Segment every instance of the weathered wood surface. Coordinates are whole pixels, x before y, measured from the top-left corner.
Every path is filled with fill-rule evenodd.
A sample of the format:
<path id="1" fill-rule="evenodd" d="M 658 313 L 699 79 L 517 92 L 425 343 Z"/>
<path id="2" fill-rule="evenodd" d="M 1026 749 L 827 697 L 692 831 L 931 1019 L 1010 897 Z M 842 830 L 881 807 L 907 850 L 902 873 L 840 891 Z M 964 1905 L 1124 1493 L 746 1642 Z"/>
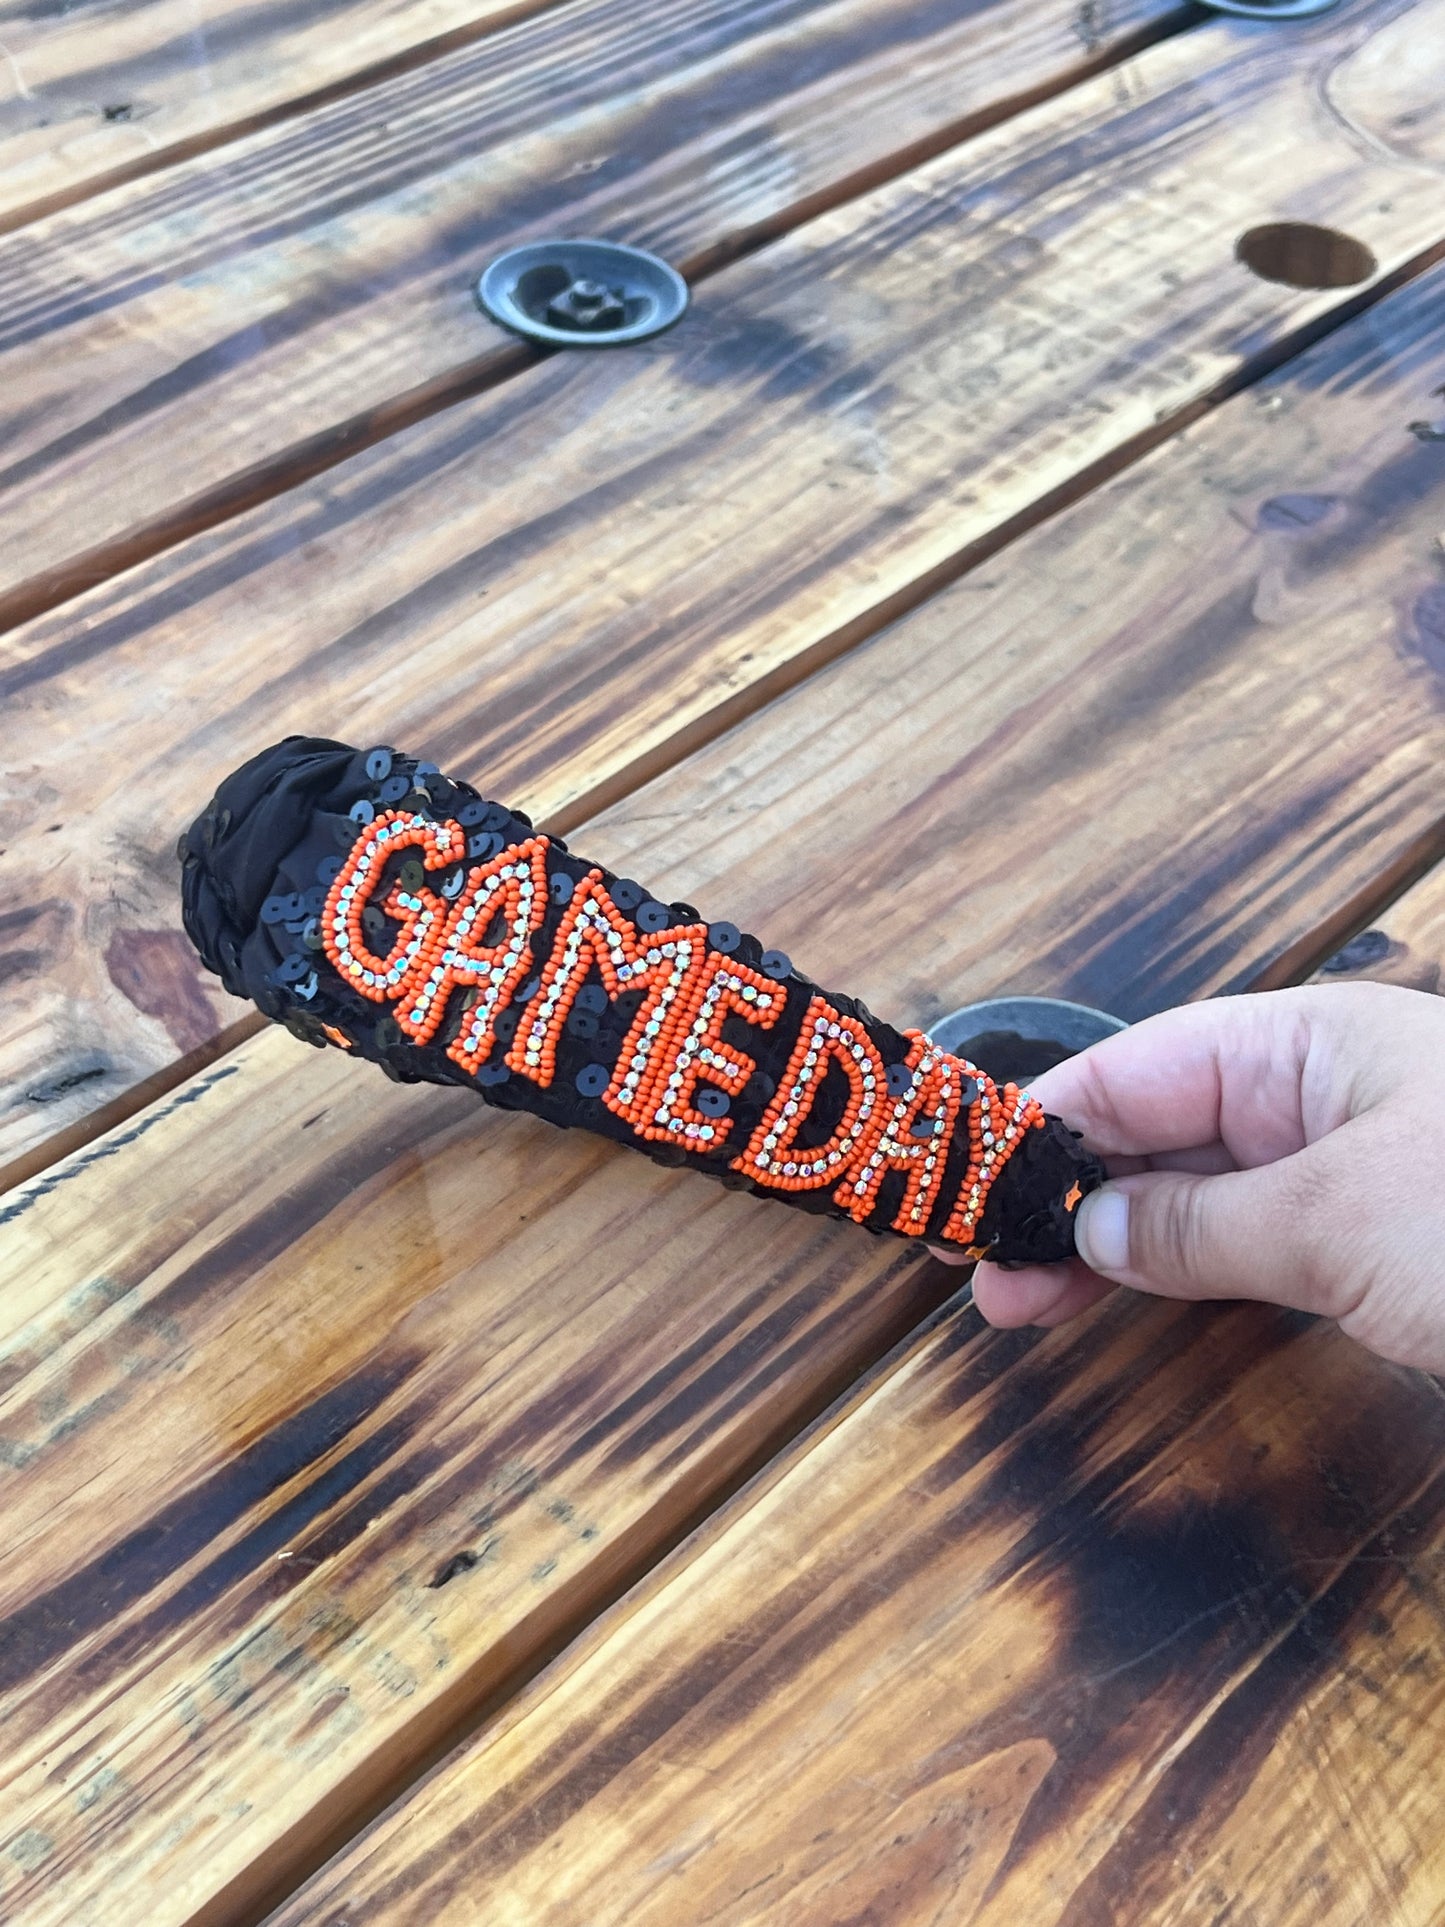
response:
<path id="1" fill-rule="evenodd" d="M 606 1148 L 433 1096 L 383 1108 L 380 1137 L 357 1141 L 355 1088 L 282 1061 L 273 1080 L 237 1078 L 162 1120 L 112 1168 L 147 1190 L 153 1209 L 112 1221 L 100 1261 L 5 1347 L 16 1380 L 0 1408 L 8 1555 L 0 1587 L 0 1672 L 6 1710 L 0 1910 L 7 1922 L 183 1923 L 244 1912 L 442 1732 L 663 1545 L 738 1471 L 758 1462 L 856 1370 L 942 1299 L 952 1281 L 910 1249 L 858 1241 L 791 1212 L 760 1227 L 744 1201 L 714 1187 L 700 1199 L 639 1158 L 620 1166 Z M 50 1202 L 81 1226 L 98 1188 L 85 1173 Z M 167 1195 L 184 1168 L 189 1198 Z M 92 1167 L 104 1195 L 113 1169 Z"/>
<path id="2" fill-rule="evenodd" d="M 1445 844 L 1445 660 L 1438 633 L 1445 497 L 1445 443 L 1410 432 L 1445 379 L 1445 270 L 1436 269 L 1182 434 L 1126 473 L 598 819 L 611 861 L 629 875 L 684 874 L 695 900 L 725 900 L 743 878 L 749 915 L 794 955 L 845 959 L 850 988 L 928 1023 L 976 995 L 1037 989 L 1108 1008 L 1131 1020 L 1192 996 L 1296 980 Z M 1430 878 L 1383 917 L 1432 944 Z M 903 936 L 919 904 L 932 916 L 926 945 Z"/>
<path id="3" fill-rule="evenodd" d="M 3 1044 L 3 1154 L 14 1156 L 204 1041 L 237 1014 L 200 975 L 177 928 L 172 842 L 214 776 L 272 737 L 299 728 L 410 742 L 539 812 L 574 822 L 906 607 L 1027 517 L 1330 310 L 1342 297 L 1260 280 L 1231 259 L 1236 232 L 1266 214 L 1316 215 L 1358 232 L 1388 268 L 1445 231 L 1430 155 L 1445 141 L 1443 0 L 1405 12 L 1381 3 L 1278 35 L 1219 22 L 1164 45 L 798 231 L 707 285 L 686 325 L 628 355 L 559 357 L 17 631 L 0 644 L 0 683 L 28 747 L 12 799 L 3 886 L 15 920 Z"/>
<path id="4" fill-rule="evenodd" d="M 971 1307 L 955 1310 L 868 1399 L 769 1474 L 619 1606 L 452 1765 L 279 1911 L 275 1927 L 471 1927 L 659 1927 L 680 1921 L 919 1927 L 1267 1922 L 1270 1927 L 1431 1927 L 1445 1903 L 1445 1850 L 1437 1823 L 1439 1758 L 1445 1739 L 1445 1400 L 1434 1381 L 1374 1361 L 1331 1328 L 1256 1307 L 1187 1308 L 1120 1297 L 1059 1332 L 987 1333 Z"/>
<path id="5" fill-rule="evenodd" d="M 89 0 L 54 6 L 7 0 L 0 7 L 0 49 L 6 83 L 0 103 L 0 224 L 153 169 L 313 96 L 476 35 L 546 4 L 546 0 L 277 0 Z"/>
<path id="6" fill-rule="evenodd" d="M 814 1225 L 606 1148 L 482 1111 L 462 1094 L 402 1090 L 272 1031 L 120 1133 L 0 1205 L 18 1287 L 3 1301 L 7 1394 L 0 1408 L 11 1553 L 0 1582 L 14 1676 L 5 1697 L 6 1919 L 70 1924 L 107 1905 L 113 1921 L 219 1919 L 305 1859 L 451 1724 L 591 1609 L 952 1282 L 842 1227 Z M 576 846 L 785 943 L 805 968 L 912 1018 L 1003 986 L 1086 994 L 1127 1013 L 1248 980 L 1299 949 L 1327 950 L 1331 919 L 1418 856 L 1434 829 L 1441 736 L 1437 672 L 1400 619 L 1435 567 L 1445 449 L 1407 434 L 1421 395 L 1445 377 L 1439 274 L 1415 284 L 578 835 Z M 1221 1384 L 1215 1325 L 1121 1332 L 1166 1417 L 1179 1389 Z M 1349 1519 L 1373 1532 L 1398 1493 L 1388 1464 L 1371 1485 L 1350 1459 L 1338 1513 L 1309 1543 L 1323 1584 Z M 1374 1379 L 1334 1365 L 1343 1424 L 1382 1418 Z M 1224 1345 L 1237 1373 L 1265 1342 L 1246 1321 Z M 1280 1440 L 1281 1485 L 1313 1462 Z M 1092 1385 L 1130 1377 L 1103 1352 Z M 1263 1426 L 1252 1390 L 1229 1410 Z"/>
<path id="7" fill-rule="evenodd" d="M 1445 864 L 1432 869 L 1365 929 L 1355 934 L 1320 967 L 1320 981 L 1345 981 L 1363 976 L 1438 994 L 1445 991 Z M 1438 635 L 1431 638 L 1438 667 L 1445 674 L 1445 654 Z M 1445 610 L 1445 596 L 1439 589 L 1425 607 Z"/>
<path id="8" fill-rule="evenodd" d="M 1064 0 L 731 0 L 731 4 L 576 0 L 414 72 L 0 241 L 0 393 L 10 398 L 0 490 L 7 539 L 0 568 L 0 622 L 16 621 L 236 507 L 530 361 L 531 353 L 480 315 L 471 291 L 479 270 L 504 247 L 545 235 L 595 233 L 658 248 L 688 271 L 711 265 L 1040 95 L 1060 89 L 1181 16 L 1168 0 L 1115 0 L 1088 29 Z"/>

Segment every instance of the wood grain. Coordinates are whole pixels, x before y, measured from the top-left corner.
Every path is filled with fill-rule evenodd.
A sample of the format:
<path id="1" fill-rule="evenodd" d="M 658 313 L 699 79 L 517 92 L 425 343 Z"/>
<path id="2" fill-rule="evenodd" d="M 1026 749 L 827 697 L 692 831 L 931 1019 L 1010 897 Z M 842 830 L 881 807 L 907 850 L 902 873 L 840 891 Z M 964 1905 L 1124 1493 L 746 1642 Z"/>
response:
<path id="1" fill-rule="evenodd" d="M 484 1697 L 685 1525 L 698 1510 L 944 1295 L 950 1282 L 912 1250 L 856 1241 L 794 1213 L 756 1216 L 721 1189 L 700 1199 L 639 1158 L 620 1169 L 605 1148 L 422 1093 L 386 1109 L 380 1136 L 358 1141 L 355 1082 L 282 1056 L 163 1118 L 109 1167 L 89 1166 L 43 1204 L 78 1216 L 119 1175 L 149 1192 L 153 1208 L 80 1243 L 79 1268 L 52 1246 L 50 1278 L 65 1284 L 6 1343 L 7 1394 L 0 1408 L 8 1555 L 0 1592 L 7 1733 L 0 1908 L 8 1922 L 233 1920 Z M 12 1222 L 12 1251 L 36 1233 Z M 166 1195 L 184 1168 L 188 1196 Z"/>
<path id="2" fill-rule="evenodd" d="M 1320 981 L 1346 981 L 1363 976 L 1438 994 L 1445 992 L 1445 864 L 1433 868 L 1364 929 L 1355 933 L 1321 965 Z"/>
<path id="3" fill-rule="evenodd" d="M 305 1865 L 477 1708 L 655 1558 L 659 1547 L 933 1304 L 952 1281 L 840 1226 L 820 1226 L 440 1092 L 398 1089 L 273 1031 L 0 1207 L 15 1286 L 0 1301 L 8 1562 L 0 1577 L 9 1683 L 0 1908 L 15 1923 L 153 1920 L 231 1920 L 265 1885 Z M 577 847 L 785 944 L 804 967 L 908 1018 L 1002 987 L 1087 994 L 1125 1012 L 1248 981 L 1434 836 L 1442 721 L 1437 674 L 1400 622 L 1432 572 L 1445 460 L 1404 428 L 1445 363 L 1438 274 L 1413 285 L 576 836 Z M 1255 1525 L 1297 1488 L 1311 1583 L 1328 1577 L 1408 1494 L 1389 1462 L 1368 1474 L 1351 1439 L 1391 1436 L 1380 1380 L 1334 1362 L 1272 1365 L 1269 1333 L 1249 1320 L 1226 1328 L 1121 1326 L 1078 1382 L 1104 1413 L 1117 1380 L 1138 1387 L 1162 1444 L 1193 1459 L 1179 1387 L 1218 1388 L 1216 1458 L 1237 1412 L 1276 1456 L 1250 1489 Z M 1217 1595 L 1180 1587 L 1178 1612 L 1223 1639 L 1214 1680 L 1257 1659 L 1279 1600 L 1240 1630 Z M 1304 1380 L 1331 1371 L 1343 1434 L 1290 1435 Z M 1203 1702 L 1174 1696 L 1153 1710 L 1177 1740 Z M 1315 1448 L 1346 1470 L 1322 1491 Z M 978 1365 L 981 1395 L 1013 1352 Z"/>
<path id="4" fill-rule="evenodd" d="M 480 316 L 471 292 L 480 269 L 506 246 L 547 235 L 593 232 L 659 249 L 689 272 L 709 268 L 836 200 L 1079 78 L 1183 15 L 1169 0 L 1115 0 L 1086 28 L 1062 0 L 891 0 L 645 0 L 619 9 L 608 0 L 576 0 L 400 77 L 0 241 L 0 395 L 7 397 L 0 503 L 8 534 L 0 569 L 0 622 L 13 622 L 413 420 L 530 362 L 531 353 Z"/>
<path id="5" fill-rule="evenodd" d="M 547 0 L 258 0 L 85 0 L 58 8 L 5 0 L 0 15 L 6 87 L 0 105 L 0 224 L 154 170 L 325 93 L 407 65 L 529 12 Z"/>
<path id="6" fill-rule="evenodd" d="M 1233 237 L 1265 212 L 1325 217 L 1359 232 L 1388 270 L 1442 233 L 1436 177 L 1418 158 L 1445 136 L 1430 63 L 1445 59 L 1443 0 L 1401 11 L 1382 2 L 1280 36 L 1220 22 L 1162 46 L 805 227 L 709 283 L 685 326 L 626 355 L 559 357 L 17 631 L 0 645 L 0 681 L 27 748 L 10 799 L 3 881 L 17 923 L 0 1065 L 7 1097 L 0 1147 L 12 1157 L 202 1043 L 235 1015 L 190 961 L 176 921 L 173 838 L 218 774 L 273 737 L 297 729 L 410 742 L 548 818 L 575 821 L 905 609 L 1040 513 L 1334 311 L 1341 297 L 1260 280 L 1232 260 Z M 1407 111 L 1398 75 L 1378 112 L 1360 72 L 1382 43 L 1420 93 Z M 1390 127 L 1408 119 L 1408 160 L 1379 151 Z M 1361 154 L 1354 127 L 1376 128 Z"/>
<path id="7" fill-rule="evenodd" d="M 864 1402 L 802 1446 L 616 1610 L 454 1763 L 276 1914 L 276 1927 L 492 1922 L 499 1927 L 658 1927 L 678 1921 L 932 1927 L 1240 1921 L 1280 1927 L 1428 1927 L 1445 1897 L 1434 1775 L 1445 1730 L 1445 1403 L 1433 1381 L 1374 1361 L 1330 1328 L 1259 1307 L 1189 1308 L 1124 1299 L 1059 1332 L 988 1333 L 971 1307 L 954 1311 Z"/>
<path id="8" fill-rule="evenodd" d="M 1134 467 L 589 825 L 623 874 L 685 878 L 691 901 L 724 901 L 744 877 L 747 913 L 799 961 L 821 953 L 869 1003 L 897 1002 L 923 1023 L 976 996 L 1037 990 L 1109 1009 L 1130 1020 L 1193 996 L 1295 980 L 1442 849 L 1445 664 L 1433 629 L 1444 577 L 1445 447 L 1409 429 L 1445 376 L 1444 271 L 1436 269 Z M 1383 919 L 1409 920 L 1429 945 L 1430 878 Z M 919 912 L 929 917 L 926 945 L 911 934 Z"/>

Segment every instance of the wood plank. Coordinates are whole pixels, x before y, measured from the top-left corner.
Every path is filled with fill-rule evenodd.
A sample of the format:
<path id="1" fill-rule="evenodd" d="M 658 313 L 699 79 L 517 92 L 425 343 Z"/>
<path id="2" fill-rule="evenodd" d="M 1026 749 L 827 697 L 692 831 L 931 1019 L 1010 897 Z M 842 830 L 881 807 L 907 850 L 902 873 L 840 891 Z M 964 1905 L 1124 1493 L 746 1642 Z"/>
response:
<path id="1" fill-rule="evenodd" d="M 894 0 L 637 0 L 576 0 L 389 82 L 0 241 L 0 393 L 9 396 L 0 500 L 9 535 L 0 569 L 0 622 L 12 623 L 439 406 L 528 364 L 530 353 L 480 316 L 470 292 L 479 270 L 504 247 L 543 235 L 594 232 L 659 248 L 691 273 L 710 268 L 803 217 L 1081 77 L 1184 16 L 1173 0 L 1117 0 L 1094 31 L 1060 0 Z"/>
<path id="2" fill-rule="evenodd" d="M 1181 1307 L 1120 1297 L 1057 1333 L 987 1333 L 972 1306 L 955 1310 L 861 1405 L 798 1450 L 638 1590 L 454 1763 L 278 1912 L 275 1925 L 496 1922 L 497 1927 L 658 1927 L 677 1921 L 909 1927 L 1253 1921 L 1276 1927 L 1429 1927 L 1445 1902 L 1445 1852 L 1435 1820 L 1437 1763 L 1445 1731 L 1445 1405 L 1433 1380 L 1380 1364 L 1330 1328 L 1256 1307 Z"/>
<path id="3" fill-rule="evenodd" d="M 857 1370 L 939 1300 L 952 1284 L 913 1251 L 854 1242 L 791 1212 L 758 1248 L 753 1218 L 726 1192 L 682 1205 L 664 1173 L 636 1158 L 621 1173 L 605 1148 L 431 1099 L 388 1111 L 380 1139 L 357 1144 L 355 1089 L 322 1090 L 288 1061 L 247 1082 L 241 1108 L 215 1086 L 193 1111 L 164 1118 L 118 1166 L 156 1198 L 186 1161 L 190 1196 L 115 1227 L 95 1270 L 60 1267 L 71 1286 L 7 1345 L 6 1370 L 22 1372 L 2 1404 L 8 1545 L 3 1679 L 8 1710 L 0 1905 L 6 1919 L 232 1920 L 309 1859 L 336 1824 L 378 1794 L 464 1710 L 568 1629 L 599 1585 L 608 1591 Z M 306 1134 L 275 1128 L 304 1087 Z M 82 1174 L 64 1200 L 83 1215 L 92 1184 Z M 190 1118 L 216 1127 L 195 1159 Z M 263 1189 L 248 1199 L 227 1160 Z"/>
<path id="4" fill-rule="evenodd" d="M 1113 1301 L 1067 1332 L 993 1334 L 962 1304 L 806 1436 L 604 1618 L 437 1778 L 359 1840 L 276 1916 L 276 1926 L 344 1915 L 349 1927 L 424 1919 L 563 1925 L 584 1905 L 595 1927 L 678 1920 L 926 1923 L 1268 1921 L 1271 1927 L 1352 1927 L 1362 1919 L 1429 1927 L 1445 1905 L 1445 1856 L 1434 1821 L 1434 1780 L 1445 1732 L 1445 1412 L 1433 1381 L 1374 1360 L 1329 1328 L 1260 1307 L 1186 1308 Z M 1322 965 L 1319 981 L 1371 978 L 1440 993 L 1445 965 L 1445 865 L 1438 865 Z M 1391 486 L 1267 499 L 1254 528 L 1298 535 L 1331 520 L 1338 552 L 1262 570 L 1254 612 L 1264 623 L 1290 577 L 1301 621 L 1320 566 L 1362 588 L 1341 512 L 1389 518 L 1400 498 Z M 1427 517 L 1406 536 L 1400 638 L 1438 678 L 1441 673 Z M 1355 364 L 1362 377 L 1398 363 L 1398 336 Z"/>
<path id="5" fill-rule="evenodd" d="M 0 107 L 0 225 L 148 172 L 324 94 L 434 55 L 534 10 L 546 0 L 310 0 L 250 0 L 89 0 L 57 8 L 10 0 L 0 10 L 7 85 Z"/>
<path id="6" fill-rule="evenodd" d="M 211 1037 L 237 1014 L 200 975 L 177 928 L 172 843 L 213 772 L 297 727 L 409 741 L 550 819 L 568 822 L 666 764 L 971 564 L 1015 527 L 1114 464 L 1339 305 L 1340 295 L 1261 281 L 1230 258 L 1236 233 L 1281 210 L 1356 228 L 1390 270 L 1441 233 L 1435 175 L 1417 161 L 1445 138 L 1434 67 L 1445 61 L 1445 0 L 1427 0 L 1403 14 L 1381 1 L 1281 37 L 1223 21 L 1164 45 L 817 221 L 715 278 L 683 327 L 627 355 L 559 357 L 17 631 L 0 645 L 0 681 L 28 744 L 2 875 L 17 924 L 1 1059 L 3 1155 L 18 1155 Z M 1378 130 L 1369 159 L 1356 153 L 1354 125 Z M 1407 160 L 1384 145 L 1396 122 Z"/>
<path id="7" fill-rule="evenodd" d="M 17 1923 L 83 1920 L 101 1896 L 163 1920 L 231 1918 L 267 1878 L 294 1870 L 622 1582 L 954 1282 L 838 1225 L 818 1225 L 441 1093 L 399 1089 L 274 1031 L 0 1208 L 15 1286 L 0 1300 L 7 1388 L 0 1410 L 11 1555 L 0 1577 L 1 1649 L 35 1661 L 7 1690 L 2 1909 Z M 908 1018 L 1002 987 L 1085 994 L 1126 1012 L 1243 983 L 1303 944 L 1325 950 L 1332 917 L 1418 860 L 1438 828 L 1438 672 L 1401 631 L 1399 613 L 1432 579 L 1445 458 L 1402 426 L 1445 372 L 1444 270 L 1421 279 L 577 836 L 578 847 L 785 943 L 804 967 Z M 1162 1333 L 1167 1415 L 1178 1383 L 1220 1383 L 1208 1324 L 1195 1339 Z M 1378 1410 L 1373 1381 L 1345 1377 L 1339 1409 Z M 1225 1347 L 1242 1372 L 1261 1340 L 1246 1326 Z M 1385 1488 L 1353 1485 L 1363 1530 Z"/>
<path id="8" fill-rule="evenodd" d="M 1363 976 L 1437 994 L 1445 993 L 1442 968 L 1445 963 L 1445 866 L 1437 865 L 1323 963 L 1318 974 L 1320 981 L 1347 981 Z M 1439 661 L 1432 631 L 1427 645 Z M 1425 600 L 1425 614 L 1439 602 Z"/>

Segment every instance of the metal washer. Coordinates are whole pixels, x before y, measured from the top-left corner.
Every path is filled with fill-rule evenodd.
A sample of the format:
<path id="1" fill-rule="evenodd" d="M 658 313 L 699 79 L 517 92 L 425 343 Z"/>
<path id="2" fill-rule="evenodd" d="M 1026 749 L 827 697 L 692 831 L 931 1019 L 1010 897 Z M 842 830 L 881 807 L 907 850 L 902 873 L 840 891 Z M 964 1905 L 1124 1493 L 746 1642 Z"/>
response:
<path id="1" fill-rule="evenodd" d="M 475 286 L 483 310 L 504 327 L 527 338 L 556 346 L 593 347 L 618 345 L 647 338 L 673 325 L 685 312 L 690 297 L 686 281 L 668 263 L 642 249 L 591 239 L 561 239 L 525 244 L 507 251 L 489 265 Z M 563 296 L 581 283 L 607 290 L 612 298 L 608 311 L 622 310 L 623 320 L 608 326 L 558 325 L 547 316 Z"/>
<path id="2" fill-rule="evenodd" d="M 935 1044 L 954 1052 L 977 1036 L 989 1031 L 1014 1031 L 1025 1039 L 1054 1041 L 1074 1052 L 1082 1051 L 1103 1038 L 1128 1028 L 1126 1021 L 1111 1014 L 1067 1000 L 1032 996 L 1014 996 L 989 999 L 959 1008 L 929 1025 L 928 1034 Z"/>
<path id="3" fill-rule="evenodd" d="M 1278 0 L 1278 4 L 1269 4 L 1269 0 L 1201 0 L 1203 4 L 1211 10 L 1230 15 L 1255 20 L 1286 20 L 1310 17 L 1330 10 L 1339 4 L 1341 0 Z"/>

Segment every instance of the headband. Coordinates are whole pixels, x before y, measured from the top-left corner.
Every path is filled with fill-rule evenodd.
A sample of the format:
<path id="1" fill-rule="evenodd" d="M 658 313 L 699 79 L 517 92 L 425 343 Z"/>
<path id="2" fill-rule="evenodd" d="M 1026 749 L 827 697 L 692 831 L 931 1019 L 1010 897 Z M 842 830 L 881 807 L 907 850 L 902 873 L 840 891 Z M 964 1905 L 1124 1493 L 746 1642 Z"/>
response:
<path id="1" fill-rule="evenodd" d="M 597 1133 L 764 1198 L 1006 1263 L 1049 1262 L 1073 1254 L 1072 1211 L 1104 1173 L 1071 1131 L 1024 1092 L 935 1045 L 922 1031 L 883 1024 L 856 999 L 819 989 L 780 950 L 577 856 L 522 815 L 400 752 L 291 736 L 232 773 L 180 843 L 185 927 L 209 970 L 303 1040 L 371 1060 L 397 1080 L 469 1085 L 488 1103 Z"/>

